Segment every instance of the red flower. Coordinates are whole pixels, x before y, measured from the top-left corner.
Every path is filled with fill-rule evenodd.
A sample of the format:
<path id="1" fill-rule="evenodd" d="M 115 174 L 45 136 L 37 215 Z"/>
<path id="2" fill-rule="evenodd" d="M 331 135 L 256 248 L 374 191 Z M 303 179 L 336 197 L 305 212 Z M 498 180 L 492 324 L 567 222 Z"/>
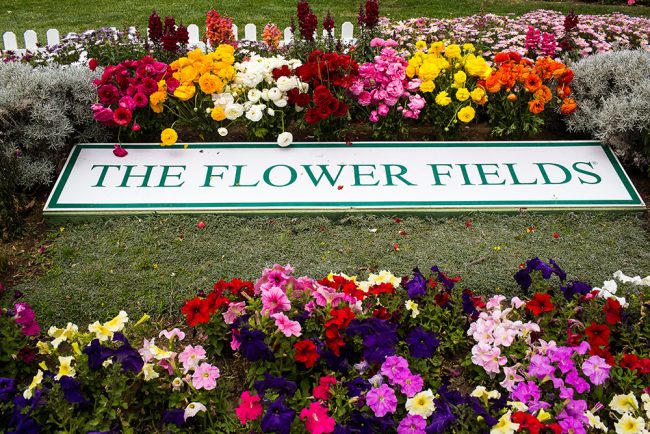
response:
<path id="1" fill-rule="evenodd" d="M 544 428 L 544 425 L 534 416 L 530 414 L 518 411 L 513 413 L 511 418 L 512 422 L 516 423 L 520 425 L 518 431 L 519 432 L 524 429 L 528 430 L 530 434 L 539 434 L 540 430 Z"/>
<path id="2" fill-rule="evenodd" d="M 621 321 L 621 305 L 619 301 L 613 298 L 608 298 L 603 308 L 603 312 L 605 313 L 606 317 L 606 321 L 610 324 L 614 325 Z"/>
<path id="3" fill-rule="evenodd" d="M 327 87 L 323 85 L 318 85 L 314 90 L 314 103 L 318 106 L 327 104 L 333 96 Z"/>
<path id="4" fill-rule="evenodd" d="M 294 358 L 296 361 L 304 363 L 307 368 L 313 367 L 316 362 L 320 357 L 317 351 L 315 344 L 309 339 L 305 339 L 294 344 L 294 347 L 296 351 Z"/>
<path id="5" fill-rule="evenodd" d="M 96 59 L 92 58 L 91 58 L 88 63 L 88 66 L 91 71 L 95 71 L 98 65 L 98 61 Z"/>
<path id="6" fill-rule="evenodd" d="M 290 77 L 291 75 L 291 71 L 288 66 L 289 65 L 284 65 L 280 68 L 276 68 L 272 70 L 273 79 L 277 81 L 280 77 Z"/>
<path id="7" fill-rule="evenodd" d="M 630 354 L 624 354 L 623 358 L 619 361 L 619 366 L 630 370 L 634 370 L 639 369 L 640 365 L 639 362 L 639 358 L 637 355 L 629 353 Z"/>
<path id="8" fill-rule="evenodd" d="M 330 390 L 331 386 L 336 385 L 338 381 L 334 377 L 326 376 L 325 377 L 321 377 L 319 381 L 319 385 L 314 387 L 312 395 L 316 398 L 321 400 L 326 401 L 330 398 Z"/>
<path id="9" fill-rule="evenodd" d="M 348 306 L 338 309 L 333 308 L 330 312 L 332 318 L 325 323 L 325 327 L 329 327 L 331 325 L 336 325 L 341 328 L 346 328 L 350 324 L 351 320 L 355 318 L 355 314 L 351 310 Z"/>
<path id="10" fill-rule="evenodd" d="M 386 282 L 385 283 L 377 284 L 370 287 L 369 290 L 372 294 L 378 295 L 384 293 L 393 293 L 395 290 L 394 286 L 390 283 Z"/>
<path id="11" fill-rule="evenodd" d="M 121 126 L 125 126 L 129 124 L 132 119 L 132 112 L 126 108 L 118 107 L 113 114 L 113 119 L 116 124 Z"/>
<path id="12" fill-rule="evenodd" d="M 223 305 L 228 305 L 230 301 L 229 299 L 221 295 L 221 291 L 213 291 L 209 293 L 205 302 L 207 304 L 208 308 L 210 314 L 214 313 L 217 310 Z"/>
<path id="13" fill-rule="evenodd" d="M 450 296 L 448 292 L 444 292 L 434 295 L 434 300 L 437 305 L 441 307 L 445 307 L 447 304 L 449 300 Z"/>
<path id="14" fill-rule="evenodd" d="M 310 100 L 310 98 L 309 94 L 305 93 L 299 93 L 296 99 L 296 104 L 300 107 L 305 107 L 309 104 Z"/>
<path id="15" fill-rule="evenodd" d="M 593 322 L 590 326 L 585 329 L 585 333 L 586 333 L 588 337 L 588 341 L 592 348 L 599 347 L 607 347 L 609 343 L 610 331 L 609 327 L 604 324 L 597 324 Z"/>
<path id="16" fill-rule="evenodd" d="M 554 310 L 554 306 L 551 302 L 551 298 L 550 294 L 535 293 L 532 300 L 529 301 L 526 305 L 526 309 L 532 312 L 535 316 L 539 316 L 542 312 L 550 312 Z"/>
<path id="17" fill-rule="evenodd" d="M 242 293 L 249 295 L 253 295 L 254 287 L 253 283 L 250 281 L 243 281 L 235 277 L 230 283 L 229 289 L 231 293 L 238 296 Z"/>
<path id="18" fill-rule="evenodd" d="M 598 356 L 603 358 L 609 366 L 615 366 L 617 362 L 607 347 L 596 347 L 592 346 L 590 349 L 589 354 L 593 356 Z"/>
<path id="19" fill-rule="evenodd" d="M 307 123 L 312 125 L 315 124 L 319 122 L 321 118 L 318 113 L 318 110 L 315 108 L 310 108 L 306 110 L 305 115 L 305 119 Z"/>
<path id="20" fill-rule="evenodd" d="M 372 316 L 382 320 L 386 320 L 390 319 L 391 315 L 385 307 L 381 306 L 379 307 L 374 309 L 372 313 Z"/>
<path id="21" fill-rule="evenodd" d="M 187 316 L 187 322 L 190 327 L 192 327 L 198 324 L 205 323 L 210 320 L 210 316 L 209 307 L 207 303 L 203 300 L 197 297 L 191 300 L 189 300 L 183 305 L 182 309 L 182 313 Z"/>

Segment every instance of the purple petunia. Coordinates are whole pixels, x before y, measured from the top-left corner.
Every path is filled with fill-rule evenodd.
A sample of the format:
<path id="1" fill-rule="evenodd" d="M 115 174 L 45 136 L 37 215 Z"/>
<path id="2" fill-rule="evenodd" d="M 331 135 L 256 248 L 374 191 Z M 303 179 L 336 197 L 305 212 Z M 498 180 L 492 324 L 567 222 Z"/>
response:
<path id="1" fill-rule="evenodd" d="M 582 367 L 583 373 L 588 376 L 590 381 L 595 385 L 600 385 L 604 383 L 609 377 L 611 366 L 607 364 L 606 360 L 599 356 L 595 355 L 588 359 L 583 362 Z"/>
<path id="2" fill-rule="evenodd" d="M 366 403 L 377 417 L 382 417 L 389 413 L 395 413 L 397 406 L 397 399 L 394 390 L 386 384 L 383 384 L 377 388 L 373 388 L 366 394 Z"/>
<path id="3" fill-rule="evenodd" d="M 291 430 L 291 425 L 295 416 L 295 412 L 293 409 L 286 407 L 283 403 L 283 397 L 280 397 L 270 405 L 261 421 L 261 427 L 263 432 L 266 433 L 289 434 Z"/>
<path id="4" fill-rule="evenodd" d="M 426 426 L 426 420 L 422 416 L 418 415 L 413 415 L 409 414 L 401 421 L 397 429 L 397 434 L 424 434 Z"/>
<path id="5" fill-rule="evenodd" d="M 426 293 L 426 288 L 427 282 L 425 278 L 417 267 L 413 271 L 413 278 L 405 284 L 409 298 L 411 299 L 424 296 Z"/>
<path id="6" fill-rule="evenodd" d="M 243 327 L 240 331 L 239 335 L 236 335 L 236 339 L 240 344 L 239 352 L 250 361 L 255 362 L 260 360 L 273 361 L 273 354 L 266 344 L 265 342 L 266 334 L 260 330 L 254 329 L 252 330 L 247 327 Z"/>
<path id="7" fill-rule="evenodd" d="M 417 358 L 431 358 L 438 347 L 440 343 L 435 333 L 426 331 L 420 327 L 417 327 L 410 332 L 405 341 L 409 346 L 409 351 L 411 356 Z"/>

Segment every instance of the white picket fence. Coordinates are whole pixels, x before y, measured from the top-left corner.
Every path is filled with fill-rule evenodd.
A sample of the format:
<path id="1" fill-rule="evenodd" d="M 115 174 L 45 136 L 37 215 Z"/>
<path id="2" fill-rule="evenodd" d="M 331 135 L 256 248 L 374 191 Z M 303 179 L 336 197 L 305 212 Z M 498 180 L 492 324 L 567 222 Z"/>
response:
<path id="1" fill-rule="evenodd" d="M 3 34 L 3 50 L 9 50 L 17 52 L 32 51 L 39 49 L 38 36 L 34 30 L 26 30 L 23 35 L 24 43 L 20 47 L 15 33 L 8 31 Z M 200 38 L 199 25 L 191 24 L 187 26 L 189 37 L 189 46 L 194 47 L 206 47 Z M 341 26 L 341 35 L 340 39 L 345 43 L 350 43 L 354 41 L 354 25 L 350 22 L 344 22 Z M 244 26 L 244 35 L 241 40 L 258 41 L 257 30 L 257 25 L 250 23 Z M 53 46 L 59 44 L 61 40 L 60 32 L 56 29 L 49 29 L 46 33 L 46 46 Z M 287 44 L 291 42 L 293 36 L 290 28 L 284 28 L 282 44 Z M 235 39 L 240 40 L 239 36 L 239 29 L 237 25 L 232 26 Z M 324 37 L 327 33 L 323 31 Z M 45 46 L 41 45 L 41 48 Z"/>

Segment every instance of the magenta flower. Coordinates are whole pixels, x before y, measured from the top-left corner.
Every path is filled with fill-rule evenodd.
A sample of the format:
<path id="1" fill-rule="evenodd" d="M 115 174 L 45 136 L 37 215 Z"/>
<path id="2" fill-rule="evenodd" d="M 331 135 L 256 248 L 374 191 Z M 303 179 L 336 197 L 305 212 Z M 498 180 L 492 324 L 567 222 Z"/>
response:
<path id="1" fill-rule="evenodd" d="M 276 313 L 271 316 L 275 319 L 275 323 L 279 330 L 287 337 L 294 336 L 299 337 L 301 334 L 301 326 L 299 322 L 290 320 L 284 313 Z"/>
<path id="2" fill-rule="evenodd" d="M 389 413 L 395 413 L 397 406 L 397 399 L 394 391 L 387 384 L 383 384 L 377 388 L 373 388 L 366 394 L 366 403 L 374 413 L 376 417 L 382 417 Z"/>
<path id="3" fill-rule="evenodd" d="M 260 397 L 256 395 L 251 395 L 249 391 L 244 391 L 240 398 L 241 402 L 239 407 L 235 409 L 235 411 L 242 425 L 246 425 L 247 421 L 251 420 L 255 420 L 261 416 L 263 412 L 263 408 L 262 406 Z"/>
<path id="4" fill-rule="evenodd" d="M 262 313 L 269 315 L 269 316 L 279 312 L 290 310 L 291 306 L 290 302 L 287 296 L 280 287 L 274 286 L 262 291 L 262 300 L 263 306 Z"/>
<path id="5" fill-rule="evenodd" d="M 397 434 L 424 434 L 426 426 L 426 420 L 422 416 L 415 414 L 409 414 L 401 421 L 397 429 Z"/>
<path id="6" fill-rule="evenodd" d="M 309 407 L 303 408 L 299 416 L 301 420 L 305 423 L 305 427 L 308 433 L 313 434 L 320 434 L 331 433 L 334 429 L 336 423 L 334 419 L 327 414 L 327 408 L 322 406 L 320 402 L 318 402 L 309 404 Z"/>
<path id="7" fill-rule="evenodd" d="M 589 380 L 595 385 L 600 385 L 604 383 L 609 377 L 611 367 L 607 364 L 605 360 L 599 356 L 595 355 L 584 361 L 582 365 L 582 369 L 584 374 L 589 377 Z"/>
<path id="8" fill-rule="evenodd" d="M 388 356 L 384 362 L 381 366 L 381 374 L 388 378 L 388 379 L 391 384 L 395 384 L 399 383 L 401 379 L 410 375 L 411 373 L 409 369 L 408 361 L 404 358 L 400 356 Z"/>
<path id="9" fill-rule="evenodd" d="M 409 398 L 413 397 L 416 394 L 423 390 L 422 389 L 424 384 L 423 380 L 421 376 L 417 374 L 413 374 L 409 373 L 409 374 L 400 379 L 398 383 L 401 389 L 401 392 Z"/>
<path id="10" fill-rule="evenodd" d="M 207 363 L 203 363 L 197 367 L 192 377 L 192 382 L 193 386 L 197 389 L 213 390 L 216 386 L 216 379 L 220 377 L 220 372 L 218 368 Z"/>

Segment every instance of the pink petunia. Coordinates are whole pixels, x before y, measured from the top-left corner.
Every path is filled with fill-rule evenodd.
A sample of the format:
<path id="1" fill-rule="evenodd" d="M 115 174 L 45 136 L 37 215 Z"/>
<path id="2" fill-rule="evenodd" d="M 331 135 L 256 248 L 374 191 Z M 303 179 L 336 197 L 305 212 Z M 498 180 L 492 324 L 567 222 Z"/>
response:
<path id="1" fill-rule="evenodd" d="M 275 319 L 275 323 L 279 330 L 287 337 L 294 336 L 299 337 L 301 334 L 301 326 L 299 322 L 291 320 L 283 313 L 277 313 L 271 316 L 271 317 Z"/>
<path id="2" fill-rule="evenodd" d="M 262 291 L 262 300 L 263 306 L 262 313 L 270 316 L 276 313 L 290 310 L 291 306 L 290 302 L 287 296 L 280 287 L 273 286 L 268 289 Z"/>
<path id="3" fill-rule="evenodd" d="M 595 385 L 600 385 L 604 383 L 609 377 L 611 366 L 602 357 L 595 355 L 589 358 L 583 362 L 582 367 L 583 373 L 588 376 L 591 382 Z"/>
<path id="4" fill-rule="evenodd" d="M 216 379 L 220 377 L 220 373 L 219 368 L 208 363 L 203 363 L 197 367 L 192 377 L 192 385 L 197 389 L 213 390 L 216 386 Z"/>
<path id="5" fill-rule="evenodd" d="M 382 417 L 389 413 L 395 413 L 397 406 L 397 399 L 395 393 L 392 388 L 385 384 L 383 384 L 377 388 L 373 388 L 366 394 L 366 403 L 374 413 L 376 417 Z"/>
<path id="6" fill-rule="evenodd" d="M 311 403 L 309 407 L 303 408 L 300 414 L 300 418 L 305 424 L 306 431 L 311 434 L 320 434 L 331 433 L 335 427 L 335 420 L 327 414 L 327 408 L 322 406 L 319 402 L 315 403 Z"/>
<path id="7" fill-rule="evenodd" d="M 188 345 L 178 356 L 179 361 L 183 364 L 184 371 L 187 372 L 198 367 L 198 363 L 206 357 L 206 352 L 202 346 L 198 345 L 196 346 Z"/>
<path id="8" fill-rule="evenodd" d="M 260 397 L 256 395 L 251 395 L 249 391 L 244 391 L 241 395 L 240 400 L 241 402 L 238 408 L 234 409 L 242 425 L 246 425 L 247 421 L 255 420 L 261 416 L 263 412 L 263 408 Z"/>

